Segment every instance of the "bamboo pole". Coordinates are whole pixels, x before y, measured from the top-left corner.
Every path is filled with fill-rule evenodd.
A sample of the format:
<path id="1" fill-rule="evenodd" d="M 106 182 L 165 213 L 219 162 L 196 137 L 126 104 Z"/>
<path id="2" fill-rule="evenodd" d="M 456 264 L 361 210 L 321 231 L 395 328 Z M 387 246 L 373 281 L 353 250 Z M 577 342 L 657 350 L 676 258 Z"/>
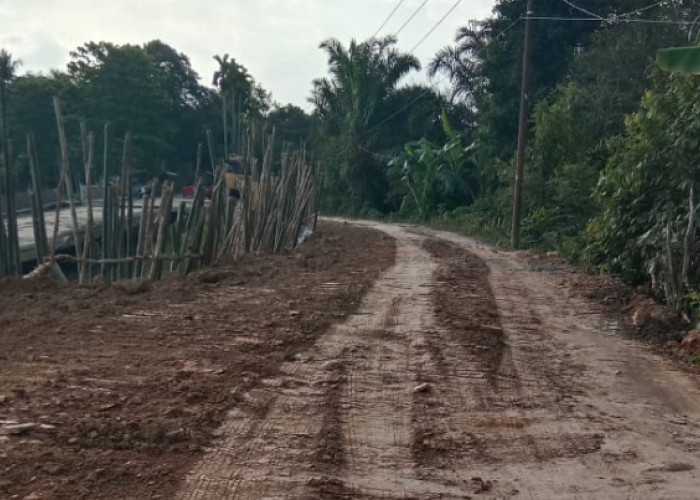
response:
<path id="1" fill-rule="evenodd" d="M 64 123 L 59 97 L 54 97 L 53 101 L 61 152 L 61 165 L 62 169 L 61 174 L 64 179 L 64 183 L 69 204 L 72 224 L 74 244 L 76 255 L 80 255 L 79 229 L 72 182 L 70 171 L 69 150 L 65 132 Z"/>
<path id="2" fill-rule="evenodd" d="M 108 122 L 104 124 L 103 137 L 103 163 L 102 168 L 103 190 L 103 202 L 102 225 L 102 240 L 101 244 L 102 248 L 102 258 L 104 259 L 109 256 L 109 250 L 111 247 L 111 243 L 109 240 L 110 234 L 107 222 L 109 219 L 109 209 L 110 207 L 108 202 L 109 182 L 108 159 L 109 133 L 110 126 Z M 101 274 L 105 276 L 105 266 L 101 264 Z"/>
<path id="3" fill-rule="evenodd" d="M 56 262 L 56 258 L 57 242 L 60 224 L 61 198 L 61 193 L 65 179 L 62 173 L 59 177 L 59 182 L 56 189 L 55 211 L 53 233 L 49 265 L 53 274 L 60 278 L 63 274 Z M 65 276 L 63 276 L 63 281 L 65 281 Z"/>
<path id="4" fill-rule="evenodd" d="M 215 174 L 216 167 L 215 166 L 215 161 L 213 148 L 213 144 L 212 133 L 210 129 L 206 129 L 206 135 L 209 155 L 212 172 L 212 174 Z"/>
<path id="5" fill-rule="evenodd" d="M 129 184 L 130 171 L 128 159 L 129 150 L 131 139 L 131 133 L 127 132 L 124 139 L 122 158 L 122 167 L 120 181 L 120 197 L 118 231 L 118 253 L 114 256 L 119 257 L 127 257 L 129 252 L 130 238 L 130 228 L 127 227 L 127 196 L 130 196 L 130 188 Z M 128 266 L 121 266 L 119 270 L 120 278 L 124 279 L 128 277 Z"/>
<path id="6" fill-rule="evenodd" d="M 92 232 L 94 224 L 93 205 L 91 185 L 92 179 L 92 173 L 94 158 L 94 134 L 91 132 L 87 134 L 85 156 L 84 160 L 86 188 L 86 198 L 88 211 L 87 216 L 87 221 L 84 236 L 84 241 L 82 259 L 82 263 L 80 267 L 79 283 L 84 284 L 90 277 L 89 266 L 90 249 L 92 242 Z M 83 135 L 86 133 L 83 129 Z"/>
<path id="7" fill-rule="evenodd" d="M 9 267 L 12 275 L 17 276 L 21 275 L 22 268 L 21 265 L 21 258 L 19 248 L 19 239 L 14 185 L 13 180 L 14 162 L 14 158 L 11 140 L 6 139 L 5 145 L 6 149 L 5 162 L 6 160 L 5 172 L 6 176 L 5 181 L 7 183 L 6 188 L 7 226 L 8 251 L 9 261 Z"/>
<path id="8" fill-rule="evenodd" d="M 190 246 L 193 241 L 199 214 L 202 210 L 204 198 L 204 188 L 201 179 L 196 186 L 195 194 L 192 201 L 192 205 L 184 231 L 185 233 L 184 237 L 182 241 L 179 253 L 183 255 L 190 250 Z M 186 260 L 180 261 L 180 271 L 183 275 L 188 273 L 190 262 Z"/>
<path id="9" fill-rule="evenodd" d="M 44 207 L 42 191 L 42 183 L 36 155 L 36 149 L 33 136 L 29 134 L 26 136 L 27 148 L 27 154 L 31 178 L 33 197 L 32 195 L 33 207 L 33 219 L 37 260 L 37 264 L 40 265 L 44 262 L 49 253 L 48 242 L 44 212 Z"/>
<path id="10" fill-rule="evenodd" d="M 160 278 L 162 271 L 159 260 L 164 250 L 166 238 L 166 231 L 169 224 L 169 219 L 172 212 L 173 187 L 171 181 L 164 184 L 161 206 L 159 211 L 158 230 L 156 244 L 153 254 L 153 263 L 150 270 L 150 279 L 154 281 Z"/>
<path id="11" fill-rule="evenodd" d="M 150 196 L 147 192 L 142 198 L 142 210 L 140 216 L 139 230 L 138 235 L 136 251 L 136 256 L 140 257 L 144 255 L 147 230 L 148 223 L 147 222 L 150 216 Z M 133 278 L 138 278 L 141 274 L 142 265 L 141 261 L 137 261 L 134 267 Z"/>
<path id="12" fill-rule="evenodd" d="M 172 249 L 173 253 L 177 254 L 180 252 L 183 239 L 186 220 L 187 203 L 185 201 L 181 201 L 178 208 L 177 213 L 176 225 L 175 225 L 173 233 Z M 170 272 L 172 272 L 179 268 L 179 261 L 175 260 L 171 262 Z"/>
<path id="13" fill-rule="evenodd" d="M 120 193 L 117 185 L 113 184 L 110 188 L 110 234 L 111 232 L 110 241 L 111 245 L 110 254 L 113 258 L 119 258 L 120 251 L 119 248 L 121 240 L 119 230 L 119 211 Z M 113 265 L 110 269 L 111 282 L 115 282 L 119 280 L 119 268 Z"/>
<path id="14" fill-rule="evenodd" d="M 199 181 L 201 174 L 202 163 L 203 157 L 203 144 L 200 142 L 197 149 L 196 163 L 196 167 L 194 180 L 193 185 L 196 186 Z"/>
<path id="15" fill-rule="evenodd" d="M 200 259 L 204 257 L 203 254 L 186 254 L 183 256 L 176 254 L 162 254 L 156 257 L 151 255 L 137 256 L 133 256 L 121 258 L 97 259 L 88 259 L 87 262 L 94 265 L 120 265 L 126 263 L 143 262 L 147 260 L 152 260 L 160 262 L 169 261 L 175 261 L 182 258 L 191 259 Z M 78 257 L 68 254 L 57 254 L 55 257 L 56 262 L 65 262 L 78 263 L 83 261 L 82 257 Z"/>

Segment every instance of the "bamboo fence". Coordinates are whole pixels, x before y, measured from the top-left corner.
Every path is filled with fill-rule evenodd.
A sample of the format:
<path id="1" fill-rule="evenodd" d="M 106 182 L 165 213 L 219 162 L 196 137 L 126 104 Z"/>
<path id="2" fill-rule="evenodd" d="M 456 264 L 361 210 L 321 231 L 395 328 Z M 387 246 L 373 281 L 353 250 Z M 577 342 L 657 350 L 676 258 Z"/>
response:
<path id="1" fill-rule="evenodd" d="M 54 105 L 61 155 L 59 182 L 56 191 L 53 237 L 47 238 L 41 189 L 41 181 L 33 137 L 27 136 L 27 150 L 32 180 L 31 193 L 37 268 L 31 275 L 50 273 L 65 280 L 60 263 L 77 266 L 77 278 L 80 283 L 88 283 L 97 277 L 112 282 L 130 279 L 160 280 L 169 273 L 187 274 L 200 267 L 215 263 L 226 256 L 237 257 L 244 253 L 289 251 L 300 243 L 314 230 L 319 206 L 320 167 L 308 161 L 305 151 L 283 151 L 279 169 L 275 170 L 273 159 L 274 133 L 265 140 L 262 161 L 253 156 L 253 140 L 249 134 L 243 160 L 245 179 L 239 199 L 231 196 L 225 163 L 218 165 L 213 159 L 211 133 L 206 134 L 214 182 L 210 200 L 205 195 L 206 189 L 201 177 L 204 146 L 198 145 L 195 178 L 196 187 L 193 199 L 174 205 L 176 187 L 172 181 L 165 181 L 159 198 L 157 178 L 152 181 L 151 188 L 142 198 L 139 206 L 135 204 L 132 189 L 131 134 L 125 135 L 119 182 L 111 182 L 108 162 L 109 126 L 105 126 L 102 174 L 104 184 L 101 229 L 96 225 L 91 189 L 95 159 L 94 134 L 80 123 L 84 180 L 87 190 L 87 220 L 81 228 L 78 222 L 66 133 L 60 102 L 56 97 Z M 60 254 L 57 246 L 64 195 L 70 212 L 72 252 Z M 7 249 L 3 249 L 0 272 L 8 267 Z M 0 244 L 4 228 L 0 223 Z"/>

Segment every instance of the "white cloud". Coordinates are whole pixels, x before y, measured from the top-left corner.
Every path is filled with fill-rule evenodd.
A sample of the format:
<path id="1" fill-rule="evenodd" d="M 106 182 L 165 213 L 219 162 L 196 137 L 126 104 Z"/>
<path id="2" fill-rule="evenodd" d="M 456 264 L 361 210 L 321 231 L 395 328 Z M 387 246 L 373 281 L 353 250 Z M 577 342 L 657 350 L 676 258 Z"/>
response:
<path id="1" fill-rule="evenodd" d="M 371 35 L 396 4 L 396 0 L 178 0 L 23 0 L 0 0 L 0 17 L 3 21 L 3 33 L 0 44 L 23 62 L 23 71 L 39 72 L 64 67 L 70 50 L 86 42 L 103 40 L 118 43 L 142 43 L 158 38 L 188 55 L 205 84 L 209 84 L 215 65 L 212 55 L 227 53 L 246 66 L 259 82 L 281 103 L 291 102 L 305 107 L 312 80 L 326 73 L 326 57 L 317 47 L 321 41 L 332 36 L 346 43 L 352 38 L 363 39 Z M 471 20 L 489 15 L 494 0 L 467 0 L 462 3 L 415 53 L 425 65 L 439 48 L 452 42 L 456 29 Z M 402 50 L 410 50 L 453 4 L 454 0 L 431 0 L 400 35 L 399 45 Z M 387 26 L 384 34 L 397 30 L 423 0 L 406 0 Z"/>

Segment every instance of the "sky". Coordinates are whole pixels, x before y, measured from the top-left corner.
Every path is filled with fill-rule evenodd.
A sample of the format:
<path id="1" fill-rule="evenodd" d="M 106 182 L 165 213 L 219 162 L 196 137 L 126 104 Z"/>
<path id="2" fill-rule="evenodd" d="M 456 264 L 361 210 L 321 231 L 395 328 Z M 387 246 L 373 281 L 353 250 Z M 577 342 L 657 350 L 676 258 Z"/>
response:
<path id="1" fill-rule="evenodd" d="M 141 44 L 154 39 L 159 39 L 186 54 L 206 85 L 210 84 L 216 65 L 212 55 L 227 53 L 245 66 L 258 82 L 273 94 L 273 99 L 281 104 L 292 103 L 307 109 L 312 80 L 327 73 L 327 58 L 317 45 L 332 36 L 347 44 L 352 38 L 362 40 L 372 35 L 400 0 L 0 0 L 0 45 L 22 62 L 19 73 L 29 72 L 36 73 L 65 68 L 71 50 L 88 41 Z M 457 29 L 474 19 L 482 19 L 490 14 L 495 0 L 463 0 L 444 22 L 414 53 L 425 67 L 437 50 L 452 43 Z M 399 36 L 399 49 L 409 52 L 454 4 L 456 0 L 429 0 Z M 424 0 L 405 0 L 380 34 L 393 34 L 408 19 Z M 425 81 L 425 74 L 408 77 L 407 82 Z"/>

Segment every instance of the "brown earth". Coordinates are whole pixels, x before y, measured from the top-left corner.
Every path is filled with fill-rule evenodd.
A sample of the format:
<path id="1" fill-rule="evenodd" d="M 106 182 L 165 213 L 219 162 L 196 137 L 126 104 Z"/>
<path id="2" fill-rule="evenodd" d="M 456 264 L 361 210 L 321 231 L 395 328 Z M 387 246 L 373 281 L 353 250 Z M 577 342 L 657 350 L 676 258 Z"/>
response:
<path id="1" fill-rule="evenodd" d="M 305 305 L 292 284 L 282 286 L 268 299 L 264 288 L 276 286 L 273 278 L 223 277 L 216 269 L 188 282 L 196 291 L 189 314 L 201 316 L 208 326 L 160 330 L 168 342 L 181 343 L 169 375 L 177 381 L 180 371 L 199 381 L 192 401 L 165 386 L 151 385 L 130 418 L 148 423 L 148 394 L 159 409 L 207 408 L 213 419 L 182 417 L 167 429 L 193 424 L 184 431 L 194 449 L 175 450 L 154 444 L 131 450 L 120 461 L 138 461 L 148 477 L 119 476 L 102 485 L 91 478 L 87 483 L 98 497 L 208 499 L 327 499 L 526 498 L 550 500 L 595 498 L 696 499 L 700 479 L 700 386 L 697 378 L 646 346 L 620 334 L 619 314 L 575 292 L 577 278 L 567 271 L 538 269 L 524 253 L 501 252 L 453 234 L 386 224 L 360 223 L 382 231 L 391 239 L 362 237 L 345 227 L 351 240 L 336 249 L 360 254 L 332 279 L 346 285 L 363 283 L 364 298 L 335 318 L 327 312 L 337 306 L 323 297 Z M 254 329 L 226 334 L 212 332 L 223 306 L 206 286 L 222 287 Z M 14 456 L 28 456 L 26 465 L 39 463 L 43 453 L 63 452 L 68 446 L 46 440 L 28 448 L 30 440 L 57 432 L 57 428 L 29 431 Z M 141 336 L 172 317 L 172 307 L 159 301 L 139 316 Z M 166 364 L 157 342 L 139 350 L 140 370 L 155 370 L 145 364 Z M 115 418 L 130 399 L 106 410 L 111 427 L 93 437 L 98 443 L 120 433 Z M 108 380 L 129 380 L 130 368 L 105 360 L 114 370 L 101 376 Z M 22 372 L 16 382 L 32 387 L 39 368 L 35 359 L 32 372 Z M 346 262 L 316 240 L 320 264 L 334 266 L 322 254 Z M 160 288 L 133 296 L 110 289 L 106 293 L 137 302 Z M 279 317 L 251 319 L 242 310 L 275 311 Z M 79 360 L 88 356 L 77 335 L 70 339 Z M 78 381 L 71 384 L 117 392 L 119 387 Z M 234 344 L 237 354 L 209 353 L 212 343 L 222 349 Z M 109 353 L 108 344 L 92 343 L 90 353 Z M 293 325 L 307 317 L 310 335 Z M 64 494 L 83 484 L 76 479 L 59 491 Z M 156 464 L 162 459 L 170 466 L 160 478 Z M 57 410 L 50 409 L 51 418 L 33 421 L 59 422 Z M 116 453 L 114 445 L 103 444 L 100 453 Z M 11 393 L 12 404 L 31 394 Z M 39 482 L 43 485 L 51 471 L 66 480 L 51 466 Z M 59 386 L 55 395 L 70 394 L 67 386 Z M 235 295 L 236 286 L 245 286 L 246 295 Z M 285 270 L 275 279 L 287 283 Z M 98 317 L 92 329 L 107 322 Z M 295 280 L 303 287 L 309 276 Z M 222 424 L 212 433 L 214 421 Z"/>
<path id="2" fill-rule="evenodd" d="M 85 288 L 72 285 L 61 286 L 49 281 L 14 281 L 0 283 L 0 498 L 171 498 L 186 470 L 215 435 L 228 410 L 246 404 L 249 391 L 267 377 L 275 377 L 281 364 L 309 345 L 332 324 L 352 313 L 377 275 L 394 261 L 394 241 L 378 231 L 325 222 L 310 241 L 289 255 L 248 256 L 238 262 L 149 286 L 131 284 Z M 36 425 L 17 434 L 3 435 L 3 429 L 13 429 L 12 422 Z"/>

